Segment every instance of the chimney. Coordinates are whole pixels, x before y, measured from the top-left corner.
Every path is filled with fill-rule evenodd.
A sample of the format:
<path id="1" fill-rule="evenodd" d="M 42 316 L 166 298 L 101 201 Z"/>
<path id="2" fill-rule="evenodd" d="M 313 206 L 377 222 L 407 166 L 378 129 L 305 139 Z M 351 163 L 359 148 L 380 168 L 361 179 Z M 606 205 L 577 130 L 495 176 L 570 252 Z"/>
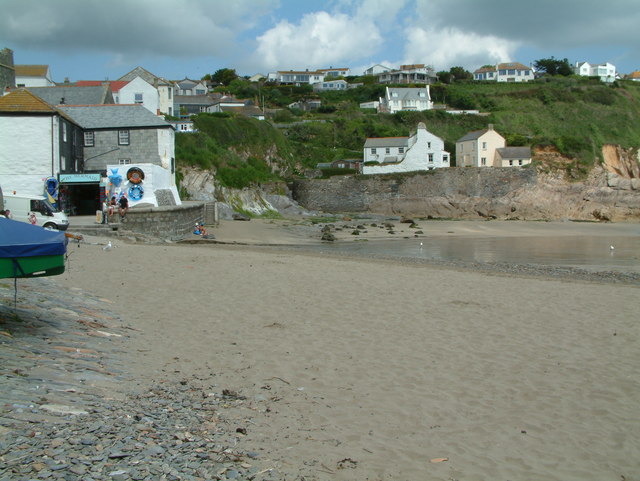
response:
<path id="1" fill-rule="evenodd" d="M 63 96 L 60 100 L 60 105 L 64 105 L 65 103 L 65 99 Z"/>
<path id="2" fill-rule="evenodd" d="M 494 125 L 492 124 L 488 124 L 488 129 L 489 131 L 493 131 L 494 129 Z"/>

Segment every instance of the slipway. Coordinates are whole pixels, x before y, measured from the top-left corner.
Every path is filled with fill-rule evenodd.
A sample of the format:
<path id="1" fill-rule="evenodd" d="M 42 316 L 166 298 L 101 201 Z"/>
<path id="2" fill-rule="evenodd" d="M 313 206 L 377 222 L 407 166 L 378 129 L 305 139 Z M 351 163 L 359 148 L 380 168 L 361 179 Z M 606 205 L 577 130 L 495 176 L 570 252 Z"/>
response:
<path id="1" fill-rule="evenodd" d="M 62 274 L 65 269 L 65 258 L 67 243 L 67 238 L 64 233 L 45 229 L 41 227 L 0 217 L 0 278 L 24 278 L 50 276 Z"/>

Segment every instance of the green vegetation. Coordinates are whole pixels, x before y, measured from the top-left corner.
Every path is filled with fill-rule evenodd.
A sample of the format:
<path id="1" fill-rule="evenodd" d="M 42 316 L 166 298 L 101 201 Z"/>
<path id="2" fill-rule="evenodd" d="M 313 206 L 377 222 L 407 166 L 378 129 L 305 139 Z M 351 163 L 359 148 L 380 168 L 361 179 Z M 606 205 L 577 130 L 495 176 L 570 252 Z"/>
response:
<path id="1" fill-rule="evenodd" d="M 271 122 L 218 114 L 202 114 L 193 118 L 197 133 L 182 133 L 176 136 L 176 155 L 179 164 L 217 170 L 217 179 L 224 185 L 238 188 L 279 178 L 288 179 L 320 163 L 343 159 L 361 159 L 364 142 L 369 137 L 409 136 L 419 122 L 424 122 L 428 130 L 445 140 L 445 148 L 454 155 L 456 140 L 470 131 L 486 128 L 489 123 L 506 138 L 509 146 L 551 146 L 575 161 L 569 168 L 580 174 L 587 172 L 600 157 L 602 146 L 607 143 L 618 144 L 624 148 L 640 146 L 640 85 L 633 82 L 616 82 L 612 85 L 606 85 L 597 80 L 581 77 L 550 76 L 528 83 L 501 83 L 464 80 L 464 72 L 456 72 L 461 78 L 449 84 L 435 84 L 430 87 L 432 99 L 436 104 L 445 104 L 453 108 L 480 110 L 485 115 L 452 115 L 438 109 L 422 112 L 402 112 L 392 115 L 358 108 L 361 102 L 376 100 L 384 94 L 384 86 L 365 82 L 360 86 L 343 92 L 313 93 L 310 87 L 286 87 L 253 83 L 236 77 L 228 87 L 237 97 L 263 99 L 268 108 L 282 107 L 294 101 L 320 97 L 323 105 L 322 111 L 304 112 L 281 108 L 276 117 L 278 129 Z"/>

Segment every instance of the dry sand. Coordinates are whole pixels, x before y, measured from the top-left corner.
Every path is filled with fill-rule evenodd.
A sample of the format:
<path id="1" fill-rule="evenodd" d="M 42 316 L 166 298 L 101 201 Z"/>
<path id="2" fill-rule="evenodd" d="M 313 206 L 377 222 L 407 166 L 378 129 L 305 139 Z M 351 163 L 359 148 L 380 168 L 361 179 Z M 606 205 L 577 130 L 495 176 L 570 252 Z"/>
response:
<path id="1" fill-rule="evenodd" d="M 290 480 L 640 480 L 640 412 L 638 290 L 636 286 L 495 275 L 378 260 L 339 258 L 266 248 L 223 245 L 131 245 L 115 242 L 116 248 L 105 252 L 100 245 L 70 246 L 70 268 L 57 282 L 107 298 L 134 329 L 124 356 L 129 361 L 131 380 L 121 391 L 144 389 L 150 380 L 178 381 L 194 375 L 217 391 L 227 388 L 247 397 L 244 416 L 247 435 L 243 442 L 260 454 L 260 463 L 276 468 Z M 211 231 L 218 240 L 286 244 L 310 238 L 304 230 L 291 231 L 280 222 L 231 222 Z M 490 223 L 455 223 L 458 231 L 490 228 Z M 535 224 L 522 223 L 521 229 L 536 229 Z"/>

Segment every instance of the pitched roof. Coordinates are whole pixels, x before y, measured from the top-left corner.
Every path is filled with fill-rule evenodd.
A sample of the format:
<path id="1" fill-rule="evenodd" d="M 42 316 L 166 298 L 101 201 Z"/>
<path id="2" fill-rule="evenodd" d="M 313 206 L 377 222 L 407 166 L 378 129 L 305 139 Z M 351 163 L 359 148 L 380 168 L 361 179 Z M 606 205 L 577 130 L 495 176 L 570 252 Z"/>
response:
<path id="1" fill-rule="evenodd" d="M 429 89 L 427 88 L 387 88 L 391 99 L 410 100 L 416 100 L 423 99 L 430 100 Z M 392 96 L 395 92 L 398 96 Z M 422 93 L 426 95 L 423 96 L 419 95 Z"/>
<path id="2" fill-rule="evenodd" d="M 474 73 L 481 73 L 490 72 L 494 72 L 496 71 L 496 67 L 495 66 L 491 66 L 489 67 L 482 67 L 478 69 L 475 70 Z"/>
<path id="3" fill-rule="evenodd" d="M 18 76 L 46 77 L 49 67 L 48 65 L 15 65 L 15 75 Z"/>
<path id="4" fill-rule="evenodd" d="M 171 125 L 162 118 L 153 114 L 141 105 L 137 104 L 128 105 L 114 104 L 104 105 L 58 106 L 59 110 L 63 111 L 77 122 L 82 127 L 86 129 L 103 129 L 153 127 L 167 127 L 171 128 Z"/>
<path id="5" fill-rule="evenodd" d="M 527 159 L 531 158 L 531 151 L 530 147 L 506 147 L 495 149 L 500 155 L 502 159 Z"/>
<path id="6" fill-rule="evenodd" d="M 0 112 L 40 113 L 48 113 L 52 114 L 57 113 L 57 110 L 51 105 L 23 87 L 4 96 L 0 97 Z"/>
<path id="7" fill-rule="evenodd" d="M 107 84 L 112 92 L 119 92 L 123 87 L 129 83 L 129 81 L 124 81 L 120 80 L 103 82 L 103 81 L 84 80 L 82 81 L 77 81 L 76 84 L 78 86 L 100 86 L 104 84 Z M 83 102 L 77 102 L 80 103 L 85 103 Z"/>
<path id="8" fill-rule="evenodd" d="M 482 130 L 478 130 L 469 132 L 455 142 L 462 142 L 472 140 L 476 140 L 489 131 L 491 129 L 484 129 Z"/>
<path id="9" fill-rule="evenodd" d="M 626 77 L 629 79 L 640 79 L 640 70 L 637 70 L 631 73 Z"/>
<path id="10" fill-rule="evenodd" d="M 518 62 L 510 62 L 506 63 L 502 63 L 498 64 L 497 68 L 500 70 L 501 69 L 506 69 L 527 70 L 531 70 L 531 68 L 522 64 Z"/>
<path id="11" fill-rule="evenodd" d="M 409 137 L 385 137 L 383 138 L 367 138 L 364 147 L 367 148 L 390 147 L 404 147 L 408 145 L 408 141 Z"/>
<path id="12" fill-rule="evenodd" d="M 88 105 L 109 103 L 113 103 L 113 99 L 106 86 L 100 85 L 96 86 L 77 86 L 71 85 L 48 87 L 27 87 L 28 90 L 51 105 L 67 104 L 74 105 Z"/>
<path id="13" fill-rule="evenodd" d="M 161 77 L 155 75 L 142 67 L 138 66 L 129 72 L 118 79 L 120 81 L 124 81 L 128 82 L 133 80 L 137 77 L 141 78 L 151 85 L 157 80 L 159 85 L 172 83 Z"/>

